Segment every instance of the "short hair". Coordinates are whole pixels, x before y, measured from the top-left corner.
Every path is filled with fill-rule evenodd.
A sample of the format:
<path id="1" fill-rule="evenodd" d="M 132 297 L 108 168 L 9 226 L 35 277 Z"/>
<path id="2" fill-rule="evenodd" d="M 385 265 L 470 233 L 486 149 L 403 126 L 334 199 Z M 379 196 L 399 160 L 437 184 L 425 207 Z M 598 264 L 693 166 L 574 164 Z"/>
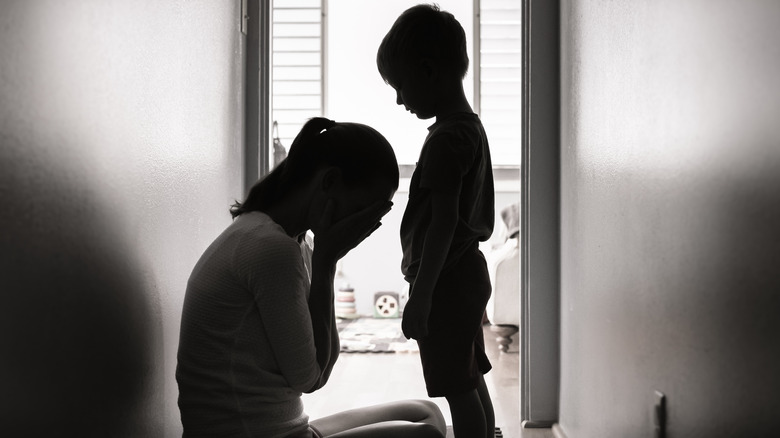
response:
<path id="1" fill-rule="evenodd" d="M 409 8 L 400 15 L 382 41 L 377 52 L 377 66 L 382 77 L 388 83 L 394 81 L 402 68 L 409 66 L 424 58 L 431 58 L 441 67 L 463 79 L 468 71 L 469 61 L 466 44 L 465 30 L 450 12 L 443 11 L 435 4 L 421 4 Z"/>

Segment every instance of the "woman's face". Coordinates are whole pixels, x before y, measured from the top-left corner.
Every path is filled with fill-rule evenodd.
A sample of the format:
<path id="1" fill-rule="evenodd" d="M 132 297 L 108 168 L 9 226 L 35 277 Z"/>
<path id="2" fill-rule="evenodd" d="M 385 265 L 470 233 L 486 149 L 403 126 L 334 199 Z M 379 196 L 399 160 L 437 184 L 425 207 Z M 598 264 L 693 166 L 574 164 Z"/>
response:
<path id="1" fill-rule="evenodd" d="M 331 192 L 331 196 L 336 204 L 333 220 L 335 222 L 363 210 L 376 203 L 390 201 L 395 193 L 395 189 L 388 183 L 361 184 L 347 185 L 340 180 Z"/>

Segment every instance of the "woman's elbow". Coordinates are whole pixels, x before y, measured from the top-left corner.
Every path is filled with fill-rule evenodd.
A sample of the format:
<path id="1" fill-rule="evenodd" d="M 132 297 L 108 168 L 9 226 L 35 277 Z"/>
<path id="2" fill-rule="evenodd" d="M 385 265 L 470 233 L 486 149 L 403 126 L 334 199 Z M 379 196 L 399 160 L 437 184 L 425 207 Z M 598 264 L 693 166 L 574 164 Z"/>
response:
<path id="1" fill-rule="evenodd" d="M 309 394 L 313 393 L 318 390 L 321 386 L 317 384 L 307 389 L 300 391 L 305 394 Z"/>
<path id="2" fill-rule="evenodd" d="M 314 383 L 305 389 L 300 390 L 303 393 L 310 394 L 316 391 L 324 386 L 327 381 L 326 379 L 322 378 L 320 378 Z"/>
<path id="3" fill-rule="evenodd" d="M 307 394 L 312 393 L 326 385 L 329 379 L 332 370 L 332 366 L 327 368 L 324 372 L 320 373 L 319 377 L 308 389 L 300 391 Z"/>
<path id="4" fill-rule="evenodd" d="M 299 379 L 287 379 L 289 384 L 290 388 L 298 392 L 305 393 L 310 393 L 318 389 L 322 386 L 320 383 L 321 379 L 319 371 L 318 373 L 310 375 L 305 378 Z"/>

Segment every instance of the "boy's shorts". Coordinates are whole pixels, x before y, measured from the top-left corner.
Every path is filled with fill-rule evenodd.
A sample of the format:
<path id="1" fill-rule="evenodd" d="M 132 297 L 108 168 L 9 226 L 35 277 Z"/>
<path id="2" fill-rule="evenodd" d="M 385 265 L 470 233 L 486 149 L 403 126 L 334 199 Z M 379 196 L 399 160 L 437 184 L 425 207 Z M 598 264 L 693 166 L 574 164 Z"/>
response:
<path id="1" fill-rule="evenodd" d="M 433 301 L 428 323 L 429 335 L 418 340 L 420 354 L 428 395 L 433 398 L 460 394 L 477 388 L 481 377 L 492 368 L 485 351 L 482 323 L 484 311 L 491 293 L 491 286 L 485 258 L 475 245 L 474 249 L 469 251 L 454 265 L 441 273 L 433 294 Z"/>

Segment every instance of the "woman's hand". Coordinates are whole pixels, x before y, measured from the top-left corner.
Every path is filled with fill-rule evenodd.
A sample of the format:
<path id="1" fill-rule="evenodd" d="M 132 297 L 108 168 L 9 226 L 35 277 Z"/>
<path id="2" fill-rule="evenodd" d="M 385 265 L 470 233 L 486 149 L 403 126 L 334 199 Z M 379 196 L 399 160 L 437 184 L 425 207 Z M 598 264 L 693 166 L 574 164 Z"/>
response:
<path id="1" fill-rule="evenodd" d="M 381 226 L 380 220 L 392 207 L 392 202 L 386 201 L 380 201 L 358 212 L 344 218 L 334 223 L 333 218 L 335 206 L 333 200 L 328 200 L 315 234 L 314 255 L 334 263 L 343 257 Z"/>

